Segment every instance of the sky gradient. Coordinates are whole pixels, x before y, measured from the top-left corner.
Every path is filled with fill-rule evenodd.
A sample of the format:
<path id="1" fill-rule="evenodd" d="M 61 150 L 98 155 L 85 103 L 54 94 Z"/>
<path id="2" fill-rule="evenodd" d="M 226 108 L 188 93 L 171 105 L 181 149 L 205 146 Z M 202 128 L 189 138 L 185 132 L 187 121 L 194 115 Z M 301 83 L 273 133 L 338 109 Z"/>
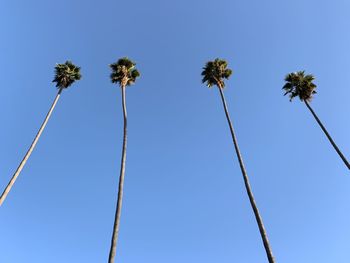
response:
<path id="1" fill-rule="evenodd" d="M 0 2 L 0 65 L 2 90 L 0 108 L 0 188 L 5 187 L 33 139 L 57 92 L 52 82 L 55 63 L 62 63 L 69 59 L 81 67 L 82 79 L 64 92 L 37 146 L 0 211 L 0 263 L 79 262 L 94 263 L 107 262 L 114 217 L 122 140 L 122 118 L 120 89 L 110 82 L 108 65 L 126 55 L 137 63 L 141 76 L 135 85 L 127 88 L 128 125 L 129 135 L 123 208 L 116 263 L 196 263 L 267 262 L 260 236 L 249 203 L 217 89 L 209 89 L 202 84 L 200 74 L 205 62 L 218 57 L 226 59 L 234 72 L 225 89 L 226 98 L 251 183 L 277 262 L 290 263 L 350 263 L 350 174 L 304 105 L 297 100 L 290 103 L 281 90 L 284 76 L 291 71 L 304 70 L 315 75 L 318 93 L 311 104 L 345 155 L 350 158 L 349 122 L 350 44 L 350 2 L 345 0 L 323 1 L 314 0 L 258 1 L 202 0 L 96 1 L 7 0 Z"/>

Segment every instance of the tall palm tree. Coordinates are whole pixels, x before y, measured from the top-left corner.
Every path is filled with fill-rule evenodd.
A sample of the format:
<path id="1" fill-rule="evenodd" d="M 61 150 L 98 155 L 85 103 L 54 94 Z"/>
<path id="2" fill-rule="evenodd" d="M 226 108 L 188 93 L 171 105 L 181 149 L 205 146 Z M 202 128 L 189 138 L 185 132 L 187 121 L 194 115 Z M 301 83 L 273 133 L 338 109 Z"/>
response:
<path id="1" fill-rule="evenodd" d="M 285 78 L 286 83 L 283 87 L 284 92 L 285 91 L 284 95 L 289 94 L 290 100 L 291 102 L 295 97 L 299 97 L 300 100 L 304 102 L 328 139 L 349 170 L 350 168 L 350 164 L 340 150 L 316 114 L 308 102 L 311 102 L 313 95 L 317 93 L 315 89 L 317 86 L 313 83 L 314 79 L 315 79 L 313 75 L 309 74 L 305 75 L 305 71 L 299 71 L 297 72 L 289 73 Z"/>
<path id="2" fill-rule="evenodd" d="M 67 61 L 63 64 L 57 64 L 55 67 L 55 77 L 53 82 L 56 82 L 56 86 L 58 90 L 58 92 L 44 120 L 39 130 L 32 143 L 20 164 L 2 194 L 0 198 L 0 206 L 1 206 L 11 189 L 27 161 L 35 147 L 49 119 L 60 97 L 62 90 L 67 88 L 72 85 L 75 81 L 80 79 L 81 77 L 80 71 L 80 67 L 75 66 L 72 62 Z"/>
<path id="3" fill-rule="evenodd" d="M 112 72 L 110 76 L 112 83 L 116 83 L 120 86 L 122 94 L 122 103 L 124 122 L 124 128 L 122 152 L 121 164 L 120 171 L 117 202 L 113 232 L 109 256 L 109 263 L 113 263 L 115 259 L 119 230 L 121 213 L 123 192 L 125 171 L 126 156 L 127 138 L 127 121 L 126 98 L 125 91 L 126 87 L 134 83 L 140 75 L 139 71 L 135 67 L 136 64 L 130 60 L 126 57 L 125 57 L 118 60 L 117 62 L 110 65 Z"/>
<path id="4" fill-rule="evenodd" d="M 207 84 L 209 88 L 215 85 L 217 86 L 220 93 L 223 106 L 228 123 L 230 129 L 233 142 L 240 166 L 249 200 L 255 216 L 263 243 L 267 256 L 269 263 L 274 263 L 275 262 L 265 229 L 263 223 L 261 216 L 256 205 L 247 174 L 240 151 L 237 141 L 233 126 L 228 111 L 226 102 L 223 91 L 225 84 L 224 79 L 228 79 L 232 73 L 231 69 L 227 68 L 228 65 L 226 61 L 217 58 L 213 61 L 208 61 L 203 69 L 202 75 L 203 77 L 202 82 Z"/>

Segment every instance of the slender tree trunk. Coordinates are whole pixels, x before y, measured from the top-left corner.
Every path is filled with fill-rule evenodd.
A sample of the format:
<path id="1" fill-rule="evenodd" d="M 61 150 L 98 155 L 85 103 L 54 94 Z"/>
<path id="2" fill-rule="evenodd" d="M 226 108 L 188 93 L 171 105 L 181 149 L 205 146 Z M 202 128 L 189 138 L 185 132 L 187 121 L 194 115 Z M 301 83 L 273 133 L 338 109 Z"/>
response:
<path id="1" fill-rule="evenodd" d="M 242 158 L 239 148 L 234 130 L 228 111 L 225 98 L 224 95 L 223 90 L 219 85 L 219 89 L 224 109 L 231 133 L 235 149 L 239 162 L 244 181 L 246 190 L 249 197 L 250 203 L 254 213 L 259 229 L 261 237 L 263 241 L 263 242 L 269 263 L 275 263 L 275 260 L 273 256 L 271 247 L 264 227 L 263 222 L 256 204 L 254 198 L 250 185 L 249 180 Z"/>
<path id="2" fill-rule="evenodd" d="M 124 128 L 123 143 L 120 173 L 119 181 L 118 196 L 114 224 L 110 250 L 109 257 L 109 263 L 114 263 L 115 259 L 117 244 L 118 236 L 119 232 L 120 220 L 122 204 L 123 190 L 125 171 L 126 154 L 127 140 L 127 115 L 126 106 L 125 91 L 126 85 L 121 84 L 122 94 L 122 102 L 124 121 Z"/>
<path id="3" fill-rule="evenodd" d="M 27 161 L 35 147 L 47 123 L 59 99 L 62 91 L 62 87 L 58 92 L 53 102 L 51 107 L 44 120 L 40 128 L 31 145 L 20 164 L 11 179 L 7 186 L 3 192 L 0 198 L 0 206 L 1 206 L 11 189 Z"/>
<path id="4" fill-rule="evenodd" d="M 310 111 L 317 122 L 323 131 L 334 148 L 349 170 L 350 170 L 350 165 L 346 158 L 345 157 L 339 149 L 326 129 L 323 125 L 318 117 L 309 104 L 305 99 L 304 101 L 307 107 Z"/>

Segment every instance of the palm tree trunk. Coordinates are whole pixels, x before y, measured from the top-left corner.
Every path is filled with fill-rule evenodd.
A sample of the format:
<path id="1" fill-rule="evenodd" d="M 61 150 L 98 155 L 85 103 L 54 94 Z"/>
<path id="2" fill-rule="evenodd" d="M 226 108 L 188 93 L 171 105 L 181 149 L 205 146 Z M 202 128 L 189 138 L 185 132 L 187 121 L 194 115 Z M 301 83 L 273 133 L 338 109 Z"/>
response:
<path id="1" fill-rule="evenodd" d="M 339 149 L 326 129 L 323 125 L 318 117 L 309 104 L 305 99 L 304 101 L 307 107 L 310 111 L 317 122 L 323 131 L 334 148 L 349 170 L 350 170 L 350 165 L 346 158 L 345 157 Z"/>
<path id="2" fill-rule="evenodd" d="M 250 185 L 248 175 L 247 175 L 239 148 L 234 130 L 228 111 L 222 87 L 218 86 L 219 89 L 224 109 L 231 133 L 236 153 L 238 158 L 246 189 L 250 202 L 252 208 L 258 225 L 261 237 L 262 238 L 265 249 L 268 259 L 269 263 L 273 263 L 275 262 L 266 232 L 265 228 L 264 227 L 263 222 L 256 204 L 254 198 Z"/>
<path id="3" fill-rule="evenodd" d="M 115 259 L 117 244 L 118 236 L 119 232 L 120 220 L 122 204 L 123 190 L 125 170 L 126 155 L 127 139 L 127 113 L 126 108 L 125 89 L 126 85 L 121 85 L 122 93 L 122 102 L 124 121 L 124 128 L 123 143 L 121 163 L 120 172 L 119 182 L 118 195 L 115 217 L 113 232 L 111 244 L 109 256 L 109 263 L 114 263 Z"/>
<path id="4" fill-rule="evenodd" d="M 44 120 L 40 128 L 31 145 L 24 157 L 10 181 L 0 197 L 0 206 L 1 206 L 11 189 L 22 170 L 27 161 L 35 147 L 47 123 L 59 99 L 62 91 L 62 87 L 58 92 L 53 102 L 51 107 Z"/>

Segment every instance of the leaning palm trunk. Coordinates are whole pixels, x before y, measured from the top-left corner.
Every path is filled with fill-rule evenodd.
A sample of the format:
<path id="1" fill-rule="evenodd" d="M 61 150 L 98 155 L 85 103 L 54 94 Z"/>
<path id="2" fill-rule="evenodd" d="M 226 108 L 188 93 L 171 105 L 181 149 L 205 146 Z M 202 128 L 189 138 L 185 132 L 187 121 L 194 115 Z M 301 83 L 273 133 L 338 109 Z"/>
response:
<path id="1" fill-rule="evenodd" d="M 126 155 L 127 139 L 127 115 L 126 106 L 125 91 L 126 85 L 122 83 L 121 87 L 122 93 L 122 102 L 124 121 L 124 128 L 123 143 L 121 163 L 120 172 L 119 182 L 118 195 L 115 217 L 113 232 L 109 256 L 109 263 L 114 263 L 116 252 L 118 236 L 119 232 L 120 220 L 122 204 L 123 190 L 125 170 Z"/>
<path id="2" fill-rule="evenodd" d="M 318 117 L 309 104 L 305 99 L 304 101 L 307 107 L 310 111 L 317 122 L 321 128 L 322 130 L 325 134 L 332 145 L 349 170 L 350 170 L 350 165 L 346 158 L 345 157 L 339 149 L 326 129 L 323 125 Z"/>
<path id="3" fill-rule="evenodd" d="M 247 193 L 249 197 L 250 203 L 254 213 L 259 229 L 261 237 L 262 238 L 265 249 L 268 259 L 269 263 L 273 263 L 275 262 L 266 232 L 265 228 L 264 227 L 263 222 L 256 204 L 254 198 L 250 185 L 248 175 L 247 175 L 239 148 L 233 126 L 231 122 L 227 107 L 226 102 L 223 91 L 223 89 L 220 85 L 218 88 L 220 92 L 221 97 L 227 120 L 229 125 L 235 149 L 239 162 L 245 185 Z"/>
<path id="4" fill-rule="evenodd" d="M 2 205 L 8 194 L 12 188 L 17 178 L 21 172 L 24 166 L 29 158 L 37 143 L 48 121 L 59 99 L 62 91 L 62 88 L 60 88 L 53 102 L 51 107 L 44 120 L 40 128 L 31 145 L 23 159 L 17 169 L 7 186 L 3 192 L 0 198 L 0 206 Z"/>

